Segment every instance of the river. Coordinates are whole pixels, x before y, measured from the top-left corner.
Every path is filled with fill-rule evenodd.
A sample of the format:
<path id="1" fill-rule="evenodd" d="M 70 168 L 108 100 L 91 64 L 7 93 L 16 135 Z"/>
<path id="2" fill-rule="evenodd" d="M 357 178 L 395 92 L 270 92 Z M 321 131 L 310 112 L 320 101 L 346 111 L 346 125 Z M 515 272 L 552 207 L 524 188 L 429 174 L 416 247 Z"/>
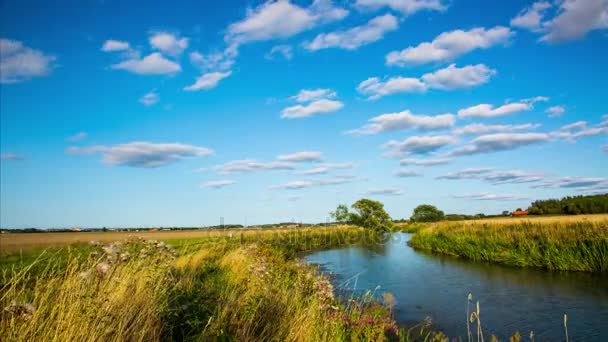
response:
<path id="1" fill-rule="evenodd" d="M 463 259 L 417 251 L 406 244 L 412 234 L 394 233 L 387 243 L 370 246 L 356 246 L 315 252 L 305 257 L 308 262 L 319 265 L 322 272 L 330 273 L 336 288 L 341 291 L 358 295 L 367 290 L 373 290 L 379 286 L 377 293 L 389 292 L 396 296 L 395 317 L 404 327 L 431 317 L 434 327 L 451 337 L 460 336 L 465 340 L 467 333 L 465 313 L 468 293 L 472 293 L 474 301 L 480 302 L 480 316 L 485 335 L 494 334 L 504 341 L 512 332 L 519 331 L 526 340 L 532 330 L 536 341 L 565 341 L 563 315 L 567 312 L 570 341 L 608 341 L 608 276 L 576 272 L 558 272 L 535 269 L 525 269 L 468 261 Z"/>

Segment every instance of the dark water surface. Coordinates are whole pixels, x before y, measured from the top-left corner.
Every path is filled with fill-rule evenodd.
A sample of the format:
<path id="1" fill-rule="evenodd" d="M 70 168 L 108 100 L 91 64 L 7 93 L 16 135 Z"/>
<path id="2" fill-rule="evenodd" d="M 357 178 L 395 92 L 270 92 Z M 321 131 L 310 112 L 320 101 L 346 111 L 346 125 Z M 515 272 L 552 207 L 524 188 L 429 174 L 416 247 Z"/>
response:
<path id="1" fill-rule="evenodd" d="M 334 275 L 334 285 L 339 289 L 359 293 L 381 286 L 377 293 L 390 291 L 396 298 L 395 315 L 399 323 L 418 322 L 430 316 L 435 326 L 451 337 L 460 336 L 466 339 L 466 317 L 465 313 L 468 293 L 472 293 L 474 301 L 479 300 L 481 321 L 487 338 L 491 332 L 503 340 L 518 330 L 527 341 L 530 331 L 534 332 L 536 341 L 564 341 L 563 314 L 567 312 L 570 341 L 608 341 L 608 276 L 574 272 L 556 272 L 534 269 L 522 269 L 469 261 L 447 256 L 442 256 L 416 251 L 406 244 L 412 234 L 395 233 L 389 242 L 372 246 L 360 246 L 315 252 L 305 257 L 308 262 L 321 265 L 321 270 Z"/>

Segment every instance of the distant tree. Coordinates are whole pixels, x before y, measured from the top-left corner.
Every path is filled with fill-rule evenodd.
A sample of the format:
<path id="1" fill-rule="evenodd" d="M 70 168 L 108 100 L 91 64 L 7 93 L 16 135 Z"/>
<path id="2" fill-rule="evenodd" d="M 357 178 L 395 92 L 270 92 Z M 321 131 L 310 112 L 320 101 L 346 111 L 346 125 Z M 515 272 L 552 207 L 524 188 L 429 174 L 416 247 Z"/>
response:
<path id="1" fill-rule="evenodd" d="M 349 214 L 347 205 L 341 204 L 340 206 L 339 204 L 335 211 L 330 213 L 330 216 L 337 222 L 341 223 L 345 223 L 349 221 Z"/>
<path id="2" fill-rule="evenodd" d="M 506 210 L 502 212 L 502 216 L 509 216 L 510 214 L 511 213 L 507 210 Z"/>
<path id="3" fill-rule="evenodd" d="M 445 216 L 443 211 L 439 210 L 434 206 L 426 204 L 417 206 L 414 210 L 413 214 L 409 220 L 416 222 L 435 222 L 443 220 Z"/>
<path id="4" fill-rule="evenodd" d="M 522 211 L 522 209 L 521 208 L 517 208 L 516 211 Z"/>
<path id="5" fill-rule="evenodd" d="M 528 210 L 530 215 L 544 215 L 567 214 L 573 215 L 580 214 L 589 214 L 608 213 L 608 194 L 598 194 L 600 195 L 577 196 L 570 196 L 559 199 L 555 199 L 539 200 L 532 202 Z"/>
<path id="6" fill-rule="evenodd" d="M 360 199 L 351 206 L 358 213 L 349 213 L 349 221 L 354 224 L 367 228 L 378 230 L 388 230 L 392 225 L 392 221 L 390 216 L 384 209 L 384 205 L 380 202 L 368 199 Z"/>

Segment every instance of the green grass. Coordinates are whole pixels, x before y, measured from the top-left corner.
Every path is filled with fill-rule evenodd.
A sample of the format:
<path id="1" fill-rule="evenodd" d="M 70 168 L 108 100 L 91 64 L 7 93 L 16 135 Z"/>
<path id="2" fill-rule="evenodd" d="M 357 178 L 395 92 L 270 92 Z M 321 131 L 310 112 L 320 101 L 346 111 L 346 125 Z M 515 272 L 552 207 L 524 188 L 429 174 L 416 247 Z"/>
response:
<path id="1" fill-rule="evenodd" d="M 553 270 L 597 272 L 608 272 L 608 220 L 586 221 L 561 221 L 554 220 L 545 222 L 539 221 L 523 221 L 498 223 L 479 221 L 475 223 L 461 222 L 447 222 L 431 225 L 415 233 L 409 242 L 412 247 L 466 258 L 477 261 L 491 262 L 520 267 L 535 267 Z"/>

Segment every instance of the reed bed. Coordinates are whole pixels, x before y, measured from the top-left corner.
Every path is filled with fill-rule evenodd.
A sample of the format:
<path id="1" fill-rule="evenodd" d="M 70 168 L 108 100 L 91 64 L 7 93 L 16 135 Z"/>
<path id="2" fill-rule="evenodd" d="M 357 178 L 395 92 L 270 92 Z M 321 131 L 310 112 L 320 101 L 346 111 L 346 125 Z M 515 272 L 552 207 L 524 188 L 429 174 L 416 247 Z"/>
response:
<path id="1" fill-rule="evenodd" d="M 494 262 L 517 267 L 535 267 L 553 270 L 597 272 L 608 272 L 608 217 L 604 215 L 586 215 L 577 219 L 560 217 L 553 217 L 536 219 L 500 220 L 491 220 L 444 222 L 431 224 L 415 233 L 409 242 L 415 248 L 446 254 L 463 257 L 477 261 Z"/>

